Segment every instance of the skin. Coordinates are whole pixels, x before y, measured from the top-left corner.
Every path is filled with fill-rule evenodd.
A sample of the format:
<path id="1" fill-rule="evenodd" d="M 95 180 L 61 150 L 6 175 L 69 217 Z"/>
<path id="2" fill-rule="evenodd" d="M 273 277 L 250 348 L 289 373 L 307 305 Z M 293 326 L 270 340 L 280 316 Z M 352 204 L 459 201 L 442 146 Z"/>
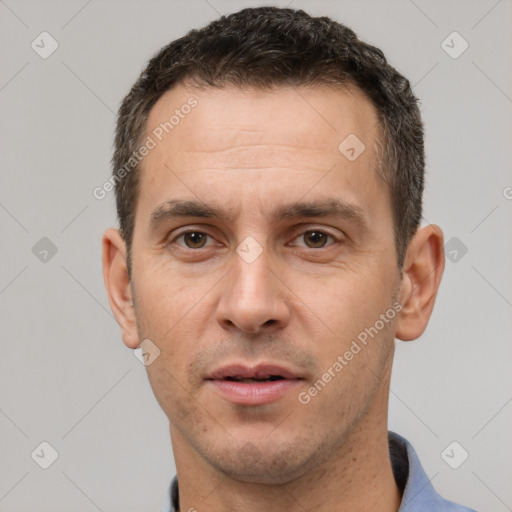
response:
<path id="1" fill-rule="evenodd" d="M 125 245 L 116 229 L 110 228 L 103 235 L 104 276 L 111 306 L 121 328 L 125 345 L 133 349 L 149 338 L 162 353 L 146 370 L 155 396 L 170 421 L 170 431 L 179 482 L 181 510 L 212 511 L 398 511 L 401 497 L 393 478 L 387 443 L 387 408 L 395 338 L 409 341 L 422 335 L 431 314 L 444 267 L 443 232 L 434 224 L 420 228 L 408 246 L 403 269 L 398 268 L 389 191 L 375 172 L 379 160 L 375 149 L 379 126 L 375 110 L 363 94 L 354 88 L 279 88 L 268 91 L 234 88 L 200 89 L 182 84 L 164 94 L 150 112 L 146 136 L 193 95 L 199 104 L 144 158 L 134 231 L 132 279 L 128 276 Z M 303 379 L 288 393 L 272 403 L 256 406 L 235 405 L 218 394 L 204 379 L 214 368 L 237 361 L 278 363 L 294 369 Z M 299 402 L 297 393 L 307 391 L 350 347 L 357 335 L 378 320 L 397 300 L 403 309 L 306 405 Z M 317 202 L 333 197 L 357 208 L 366 225 L 349 216 L 270 218 L 274 208 L 298 202 Z M 193 200 L 220 208 L 222 215 L 212 218 L 188 217 L 166 218 L 153 228 L 150 214 L 172 199 Z M 350 134 L 356 134 L 367 148 L 355 161 L 349 161 L 337 147 Z M 263 248 L 260 256 L 249 264 L 235 250 L 250 235 Z M 207 235 L 181 236 L 185 229 Z"/>

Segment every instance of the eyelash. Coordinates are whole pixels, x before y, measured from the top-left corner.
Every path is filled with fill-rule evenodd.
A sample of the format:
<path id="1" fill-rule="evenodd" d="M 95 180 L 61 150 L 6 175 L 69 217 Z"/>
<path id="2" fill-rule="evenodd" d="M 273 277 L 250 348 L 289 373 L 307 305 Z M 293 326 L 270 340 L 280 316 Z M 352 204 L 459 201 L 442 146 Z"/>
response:
<path id="1" fill-rule="evenodd" d="M 301 246 L 304 248 L 308 248 L 314 250 L 324 249 L 330 246 L 339 241 L 335 236 L 324 230 L 312 228 L 303 231 L 293 238 L 294 240 L 308 233 L 320 233 L 327 236 L 332 242 L 318 248 L 305 247 Z M 212 239 L 214 238 L 207 233 L 202 231 L 193 229 L 189 229 L 180 233 L 166 244 L 167 245 L 174 244 L 181 238 L 188 234 L 194 233 L 204 235 Z M 185 246 L 181 246 L 184 250 L 197 251 L 208 248 L 210 246 L 204 246 L 196 249 Z"/>

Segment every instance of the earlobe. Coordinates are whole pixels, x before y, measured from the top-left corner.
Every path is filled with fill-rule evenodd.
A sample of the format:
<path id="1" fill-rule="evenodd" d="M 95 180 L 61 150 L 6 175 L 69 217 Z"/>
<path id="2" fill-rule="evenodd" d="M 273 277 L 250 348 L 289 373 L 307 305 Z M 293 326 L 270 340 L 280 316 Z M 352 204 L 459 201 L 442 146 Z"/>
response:
<path id="1" fill-rule="evenodd" d="M 102 240 L 102 253 L 103 275 L 111 309 L 122 330 L 122 335 L 125 345 L 133 349 L 137 348 L 139 344 L 135 314 L 133 307 L 133 301 L 131 285 L 126 262 L 126 246 L 118 230 L 113 228 L 109 228 L 104 232 Z"/>
<path id="2" fill-rule="evenodd" d="M 408 341 L 416 339 L 424 332 L 432 312 L 444 269 L 445 262 L 442 230 L 437 225 L 428 225 L 418 230 L 409 245 L 405 260 L 400 300 L 402 306 L 397 327 L 396 336 L 399 340 Z"/>

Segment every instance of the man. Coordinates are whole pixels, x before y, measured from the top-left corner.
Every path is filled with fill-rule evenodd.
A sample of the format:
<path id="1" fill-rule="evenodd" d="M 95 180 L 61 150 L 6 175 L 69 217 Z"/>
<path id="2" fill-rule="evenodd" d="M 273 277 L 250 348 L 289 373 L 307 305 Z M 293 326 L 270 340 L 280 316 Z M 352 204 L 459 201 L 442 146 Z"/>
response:
<path id="1" fill-rule="evenodd" d="M 313 18 L 302 11 L 257 7 L 224 17 L 167 45 L 152 59 L 120 107 L 113 162 L 120 230 L 108 229 L 103 236 L 104 276 L 110 302 L 128 348 L 142 347 L 152 388 L 169 421 L 177 474 L 168 491 L 163 511 L 359 511 L 390 512 L 470 510 L 440 498 L 429 482 L 410 443 L 387 429 L 388 398 L 395 339 L 412 340 L 422 335 L 431 314 L 444 267 L 443 232 L 434 224 L 420 228 L 424 172 L 423 131 L 418 107 L 407 80 L 388 65 L 381 51 L 359 40 L 351 30 L 327 18 Z"/>

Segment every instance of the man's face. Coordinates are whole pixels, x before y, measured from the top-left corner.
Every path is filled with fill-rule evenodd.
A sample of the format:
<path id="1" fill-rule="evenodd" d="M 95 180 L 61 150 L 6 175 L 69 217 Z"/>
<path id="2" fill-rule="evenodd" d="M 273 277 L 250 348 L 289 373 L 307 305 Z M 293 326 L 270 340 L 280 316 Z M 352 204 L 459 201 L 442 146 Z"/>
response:
<path id="1" fill-rule="evenodd" d="M 154 394 L 170 420 L 175 452 L 189 452 L 224 473 L 240 479 L 265 482 L 287 481 L 330 457 L 354 429 L 374 429 L 376 422 L 386 422 L 386 385 L 390 374 L 396 318 L 378 322 L 392 307 L 400 288 L 389 189 L 376 175 L 378 123 L 373 107 L 358 90 L 302 89 L 281 88 L 269 91 L 228 88 L 198 90 L 179 86 L 163 95 L 150 112 L 146 135 L 150 135 L 192 96 L 198 103 L 162 138 L 143 161 L 132 248 L 132 282 L 139 340 L 150 339 L 162 353 L 147 369 Z M 364 345 L 357 336 L 372 326 L 372 335 Z"/>

